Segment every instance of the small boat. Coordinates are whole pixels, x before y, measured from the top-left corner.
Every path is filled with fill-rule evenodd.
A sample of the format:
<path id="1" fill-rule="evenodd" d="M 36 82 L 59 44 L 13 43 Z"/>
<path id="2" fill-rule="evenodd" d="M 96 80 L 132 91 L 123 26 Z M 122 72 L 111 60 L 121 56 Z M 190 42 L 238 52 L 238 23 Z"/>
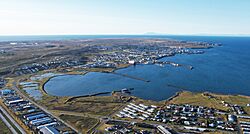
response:
<path id="1" fill-rule="evenodd" d="M 121 89 L 121 93 L 125 93 L 130 94 L 131 92 L 131 90 L 135 89 L 133 88 L 123 88 L 125 89 Z"/>

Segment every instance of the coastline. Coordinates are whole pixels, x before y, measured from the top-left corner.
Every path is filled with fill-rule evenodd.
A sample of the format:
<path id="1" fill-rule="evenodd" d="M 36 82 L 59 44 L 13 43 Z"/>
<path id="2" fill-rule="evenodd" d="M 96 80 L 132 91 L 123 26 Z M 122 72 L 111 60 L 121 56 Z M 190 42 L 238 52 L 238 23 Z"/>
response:
<path id="1" fill-rule="evenodd" d="M 45 89 L 45 84 L 51 80 L 51 79 L 59 76 L 72 75 L 84 75 L 88 73 L 89 72 L 85 72 L 83 73 L 79 73 L 81 74 L 75 73 L 67 73 L 58 75 L 43 79 L 42 81 L 39 81 L 40 85 L 39 89 L 43 92 L 41 93 L 44 93 L 46 95 L 54 96 L 49 94 L 48 93 Z"/>
<path id="2" fill-rule="evenodd" d="M 172 100 L 173 100 L 173 99 L 178 97 L 182 92 L 186 92 L 184 90 L 183 91 L 179 91 L 177 92 L 172 96 L 165 100 L 163 100 L 167 102 Z"/>
<path id="3" fill-rule="evenodd" d="M 127 77 L 133 79 L 140 80 L 146 82 L 151 82 L 148 80 L 144 80 L 143 78 L 139 78 L 132 76 L 129 75 L 116 73 L 117 70 L 127 68 L 131 66 L 137 66 L 133 64 L 121 64 L 116 68 L 93 68 L 81 69 L 87 72 L 83 73 L 85 74 L 71 73 L 66 73 L 59 76 L 67 75 L 84 75 L 90 72 L 94 72 L 107 73 L 111 73 L 117 75 L 119 75 L 123 77 Z M 41 84 L 42 86 L 41 88 L 42 92 L 46 95 L 50 95 L 45 89 L 45 84 L 51 80 L 53 78 L 58 76 L 54 76 L 47 79 Z M 185 65 L 180 64 L 172 62 L 168 62 L 167 64 L 177 64 L 177 66 L 173 65 L 175 67 L 179 67 L 179 66 L 190 69 L 191 71 L 193 68 L 193 66 Z M 172 54 L 170 55 L 161 57 L 156 60 L 158 60 L 162 59 L 166 57 L 173 57 L 177 55 L 178 54 Z M 205 47 L 199 48 L 194 48 L 197 49 L 208 49 L 216 47 L 217 46 L 212 46 L 214 47 L 208 47 L 210 48 Z M 166 99 L 168 100 L 175 97 L 176 95 L 177 97 L 179 93 L 177 91 L 177 93 L 169 98 Z M 153 63 L 153 65 L 156 65 L 156 63 Z M 147 64 L 142 64 L 143 65 L 149 65 Z M 75 96 L 69 96 L 72 97 L 77 97 Z M 195 54 L 190 54 L 193 55 L 197 55 Z M 141 64 L 137 64 L 137 65 L 141 65 Z M 193 49 L 192 47 L 191 49 Z M 51 96 L 53 96 L 52 94 Z"/>

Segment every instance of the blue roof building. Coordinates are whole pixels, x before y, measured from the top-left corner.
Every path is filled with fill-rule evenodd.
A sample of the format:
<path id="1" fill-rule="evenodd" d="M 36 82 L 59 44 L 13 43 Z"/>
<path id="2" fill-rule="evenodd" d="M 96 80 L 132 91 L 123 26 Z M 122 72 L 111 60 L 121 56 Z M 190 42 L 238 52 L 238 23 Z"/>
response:
<path id="1" fill-rule="evenodd" d="M 43 134 L 60 134 L 58 130 L 57 130 L 53 127 L 44 127 L 40 129 L 40 132 Z"/>
<path id="2" fill-rule="evenodd" d="M 2 89 L 4 90 L 0 90 L 0 95 L 4 96 L 9 95 L 15 93 L 15 91 L 10 89 Z"/>

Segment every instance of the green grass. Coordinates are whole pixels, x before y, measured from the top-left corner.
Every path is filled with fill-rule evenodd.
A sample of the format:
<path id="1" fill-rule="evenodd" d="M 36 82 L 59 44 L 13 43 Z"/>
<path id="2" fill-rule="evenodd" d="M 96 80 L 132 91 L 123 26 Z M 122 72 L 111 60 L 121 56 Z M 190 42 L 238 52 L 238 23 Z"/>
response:
<path id="1" fill-rule="evenodd" d="M 63 120 L 70 124 L 76 128 L 83 133 L 85 133 L 95 125 L 99 122 L 98 119 L 93 118 L 89 117 L 76 116 L 68 115 L 60 115 L 59 117 Z"/>
<path id="2" fill-rule="evenodd" d="M 6 115 L 2 113 L 2 111 L 0 111 L 5 119 L 9 122 L 10 125 L 13 127 L 18 134 L 21 134 L 21 132 L 19 130 L 10 120 Z M 5 125 L 3 121 L 3 124 Z M 0 131 L 0 134 L 1 134 L 1 131 Z M 2 120 L 0 120 L 1 122 Z M 11 131 L 8 129 L 9 131 Z M 7 127 L 7 126 L 6 127 Z M 0 127 L 1 128 L 1 127 Z M 0 130 L 1 130 L 1 129 Z"/>
<path id="3" fill-rule="evenodd" d="M 232 104 L 236 104 L 242 106 L 243 108 L 247 113 L 248 114 L 250 114 L 250 107 L 245 106 L 249 103 L 250 103 L 250 98 L 249 96 L 237 95 L 214 95 L 217 99 L 222 100 L 228 103 Z"/>
<path id="4" fill-rule="evenodd" d="M 11 132 L 2 120 L 0 118 L 0 134 L 11 134 Z"/>
<path id="5" fill-rule="evenodd" d="M 179 95 L 169 102 L 169 103 L 180 104 L 189 104 L 193 105 L 204 106 L 218 109 L 223 110 L 228 110 L 228 108 L 223 106 L 223 104 L 221 102 L 214 98 L 210 98 L 207 96 L 206 96 L 202 93 L 194 93 L 186 91 L 182 92 Z"/>
<path id="6" fill-rule="evenodd" d="M 230 104 L 236 104 L 242 106 L 247 113 L 248 114 L 250 114 L 250 107 L 247 107 L 246 104 L 250 103 L 250 98 L 249 96 L 237 95 L 225 95 L 210 93 L 208 94 L 213 97 L 209 97 L 203 94 L 205 93 L 194 93 L 186 91 L 185 91 L 181 93 L 176 97 L 168 103 L 181 104 L 185 104 L 198 105 L 215 108 L 218 109 L 227 111 L 228 109 L 229 111 L 229 107 L 225 107 L 222 103 L 222 101 L 224 101 Z"/>
<path id="7" fill-rule="evenodd" d="M 39 100 L 39 103 L 43 105 L 49 109 L 50 110 L 68 111 L 72 111 L 77 112 L 90 114 L 95 115 L 100 115 L 104 116 L 108 115 L 122 105 L 124 105 L 118 98 L 111 96 L 105 96 L 87 97 L 79 98 L 73 101 L 67 103 L 63 103 L 69 98 L 67 97 L 56 97 L 50 96 L 46 95 L 48 96 L 44 96 L 42 100 Z"/>

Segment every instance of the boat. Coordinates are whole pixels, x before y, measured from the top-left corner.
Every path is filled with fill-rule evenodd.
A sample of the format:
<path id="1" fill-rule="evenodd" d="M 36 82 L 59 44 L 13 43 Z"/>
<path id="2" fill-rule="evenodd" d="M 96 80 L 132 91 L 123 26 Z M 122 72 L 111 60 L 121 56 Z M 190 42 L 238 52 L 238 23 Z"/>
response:
<path id="1" fill-rule="evenodd" d="M 125 93 L 130 94 L 132 89 L 133 90 L 135 89 L 133 88 L 123 88 L 122 90 L 121 88 L 121 93 Z"/>

